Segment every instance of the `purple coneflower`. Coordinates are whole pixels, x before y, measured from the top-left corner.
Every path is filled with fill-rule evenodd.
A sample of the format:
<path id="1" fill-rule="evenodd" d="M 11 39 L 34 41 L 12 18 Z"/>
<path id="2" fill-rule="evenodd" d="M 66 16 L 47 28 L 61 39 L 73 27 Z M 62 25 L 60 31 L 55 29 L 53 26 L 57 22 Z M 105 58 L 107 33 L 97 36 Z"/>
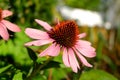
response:
<path id="1" fill-rule="evenodd" d="M 90 42 L 83 40 L 79 40 L 82 38 L 86 36 L 86 34 L 85 33 L 79 34 L 79 31 L 78 26 L 75 21 L 71 21 L 71 20 L 60 22 L 52 28 L 49 24 L 43 21 L 36 19 L 35 20 L 39 25 L 43 26 L 43 28 L 47 31 L 45 32 L 40 30 L 29 28 L 26 29 L 25 32 L 28 36 L 34 39 L 36 39 L 35 41 L 29 42 L 24 45 L 28 46 L 32 46 L 32 45 L 36 46 L 40 46 L 50 43 L 52 43 L 49 47 L 39 54 L 40 57 L 45 56 L 57 56 L 59 53 L 61 49 L 63 52 L 63 62 L 67 67 L 71 67 L 73 71 L 77 73 L 80 68 L 79 64 L 77 59 L 79 59 L 83 64 L 84 65 L 88 67 L 92 67 L 92 65 L 88 63 L 86 59 L 85 60 L 84 56 L 90 58 L 95 57 L 96 55 L 95 49 L 92 47 Z"/>
<path id="2" fill-rule="evenodd" d="M 19 32 L 20 30 L 20 28 L 16 25 L 6 20 L 3 19 L 5 18 L 12 15 L 13 13 L 12 12 L 8 10 L 4 10 L 0 9 L 0 35 L 4 40 L 8 40 L 9 38 L 9 34 L 7 30 L 8 29 L 11 31 L 15 32 Z"/>

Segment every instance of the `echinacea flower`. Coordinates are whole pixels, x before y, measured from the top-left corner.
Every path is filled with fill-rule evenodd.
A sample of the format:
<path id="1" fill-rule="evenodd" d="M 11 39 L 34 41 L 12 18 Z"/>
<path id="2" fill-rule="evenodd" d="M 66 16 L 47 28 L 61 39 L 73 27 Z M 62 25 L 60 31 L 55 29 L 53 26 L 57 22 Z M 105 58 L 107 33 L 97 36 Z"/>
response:
<path id="1" fill-rule="evenodd" d="M 36 19 L 35 20 L 39 25 L 43 26 L 43 28 L 47 31 L 45 32 L 40 30 L 29 28 L 26 29 L 25 32 L 28 36 L 34 39 L 36 39 L 35 41 L 29 42 L 24 45 L 28 46 L 32 46 L 32 45 L 36 46 L 40 46 L 50 43 L 52 43 L 49 47 L 39 54 L 40 57 L 45 56 L 57 56 L 59 53 L 61 49 L 63 51 L 63 55 L 62 60 L 63 58 L 63 62 L 67 67 L 71 67 L 73 71 L 77 73 L 80 68 L 79 64 L 77 59 L 79 59 L 83 64 L 84 65 L 88 67 L 92 67 L 92 65 L 88 63 L 86 59 L 85 60 L 84 56 L 90 58 L 95 57 L 96 55 L 95 49 L 92 47 L 90 42 L 83 40 L 79 40 L 82 38 L 86 36 L 86 34 L 85 33 L 79 34 L 79 32 L 77 24 L 76 25 L 75 21 L 71 21 L 71 20 L 60 22 L 52 28 L 49 24 L 43 21 Z"/>
<path id="2" fill-rule="evenodd" d="M 7 30 L 7 29 L 14 32 L 19 32 L 20 30 L 20 28 L 16 25 L 6 20 L 3 19 L 5 18 L 12 15 L 13 13 L 12 12 L 8 10 L 4 10 L 0 9 L 0 35 L 4 40 L 8 40 L 9 38 L 9 34 Z"/>

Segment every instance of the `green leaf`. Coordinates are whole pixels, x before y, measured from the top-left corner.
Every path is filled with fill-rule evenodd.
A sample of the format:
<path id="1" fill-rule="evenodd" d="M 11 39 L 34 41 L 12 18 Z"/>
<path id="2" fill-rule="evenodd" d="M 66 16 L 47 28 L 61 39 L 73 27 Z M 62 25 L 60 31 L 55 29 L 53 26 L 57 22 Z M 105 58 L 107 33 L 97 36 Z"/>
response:
<path id="1" fill-rule="evenodd" d="M 66 71 L 67 69 L 63 69 L 63 68 L 52 68 L 51 70 L 52 70 L 52 75 L 55 75 L 55 76 L 52 76 L 52 80 L 67 80 L 67 79 L 65 79 L 67 75 L 68 76 L 67 73 L 70 73 Z M 68 79 L 68 80 L 70 80 Z M 49 70 L 50 71 L 50 70 Z M 72 79 L 71 79 L 72 80 Z M 74 79 L 73 79 L 74 80 Z"/>
<path id="2" fill-rule="evenodd" d="M 55 61 L 49 61 L 51 62 L 47 63 L 48 64 L 41 69 L 55 68 L 59 68 L 60 67 L 60 63 Z M 43 62 L 43 64 L 44 64 L 44 63 Z"/>
<path id="3" fill-rule="evenodd" d="M 35 75 L 33 78 L 32 76 L 32 80 L 47 80 L 47 76 L 39 74 Z"/>
<path id="4" fill-rule="evenodd" d="M 0 73 L 1 73 L 8 70 L 12 65 L 11 64 L 4 67 L 0 68 Z"/>
<path id="5" fill-rule="evenodd" d="M 31 49 L 27 47 L 26 47 L 29 55 L 32 60 L 35 61 L 37 60 L 37 56 L 35 52 Z"/>
<path id="6" fill-rule="evenodd" d="M 96 70 L 92 69 L 94 70 L 87 71 L 82 74 L 79 80 L 119 80 L 117 78 L 110 74 L 102 70 Z"/>
<path id="7" fill-rule="evenodd" d="M 17 72 L 19 73 L 15 74 L 12 80 L 23 80 L 22 77 L 22 72 Z"/>

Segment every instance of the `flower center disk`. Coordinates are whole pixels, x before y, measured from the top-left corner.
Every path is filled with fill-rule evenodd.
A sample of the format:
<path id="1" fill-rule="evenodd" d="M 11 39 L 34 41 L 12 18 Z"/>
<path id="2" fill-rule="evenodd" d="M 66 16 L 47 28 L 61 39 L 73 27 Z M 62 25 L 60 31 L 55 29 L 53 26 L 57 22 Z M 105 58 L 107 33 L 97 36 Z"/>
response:
<path id="1" fill-rule="evenodd" d="M 60 45 L 68 48 L 73 47 L 78 39 L 78 36 L 77 35 L 79 34 L 79 30 L 77 24 L 76 25 L 75 21 L 64 21 L 58 24 L 52 29 L 49 31 L 48 32 L 49 36 L 53 39 L 54 39 L 57 44 L 61 44 Z"/>

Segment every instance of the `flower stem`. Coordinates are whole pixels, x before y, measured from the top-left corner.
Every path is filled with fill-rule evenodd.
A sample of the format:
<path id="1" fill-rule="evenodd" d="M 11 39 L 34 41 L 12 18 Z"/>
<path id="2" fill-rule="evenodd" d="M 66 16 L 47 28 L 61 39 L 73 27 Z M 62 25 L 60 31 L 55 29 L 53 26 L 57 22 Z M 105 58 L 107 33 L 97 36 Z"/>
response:
<path id="1" fill-rule="evenodd" d="M 73 73 L 73 80 L 79 80 L 81 76 L 83 69 L 83 67 L 80 68 L 82 69 L 77 72 L 79 73 Z"/>
<path id="2" fill-rule="evenodd" d="M 34 63 L 35 65 L 35 67 L 32 72 L 30 76 L 28 76 L 26 80 L 32 80 L 33 77 L 39 72 L 40 72 L 40 70 L 48 64 L 53 58 L 54 57 L 50 57 L 50 59 L 49 57 L 47 61 L 45 61 L 45 63 L 41 65 L 41 64 L 36 66 L 36 64 L 37 64 L 39 63 Z"/>

